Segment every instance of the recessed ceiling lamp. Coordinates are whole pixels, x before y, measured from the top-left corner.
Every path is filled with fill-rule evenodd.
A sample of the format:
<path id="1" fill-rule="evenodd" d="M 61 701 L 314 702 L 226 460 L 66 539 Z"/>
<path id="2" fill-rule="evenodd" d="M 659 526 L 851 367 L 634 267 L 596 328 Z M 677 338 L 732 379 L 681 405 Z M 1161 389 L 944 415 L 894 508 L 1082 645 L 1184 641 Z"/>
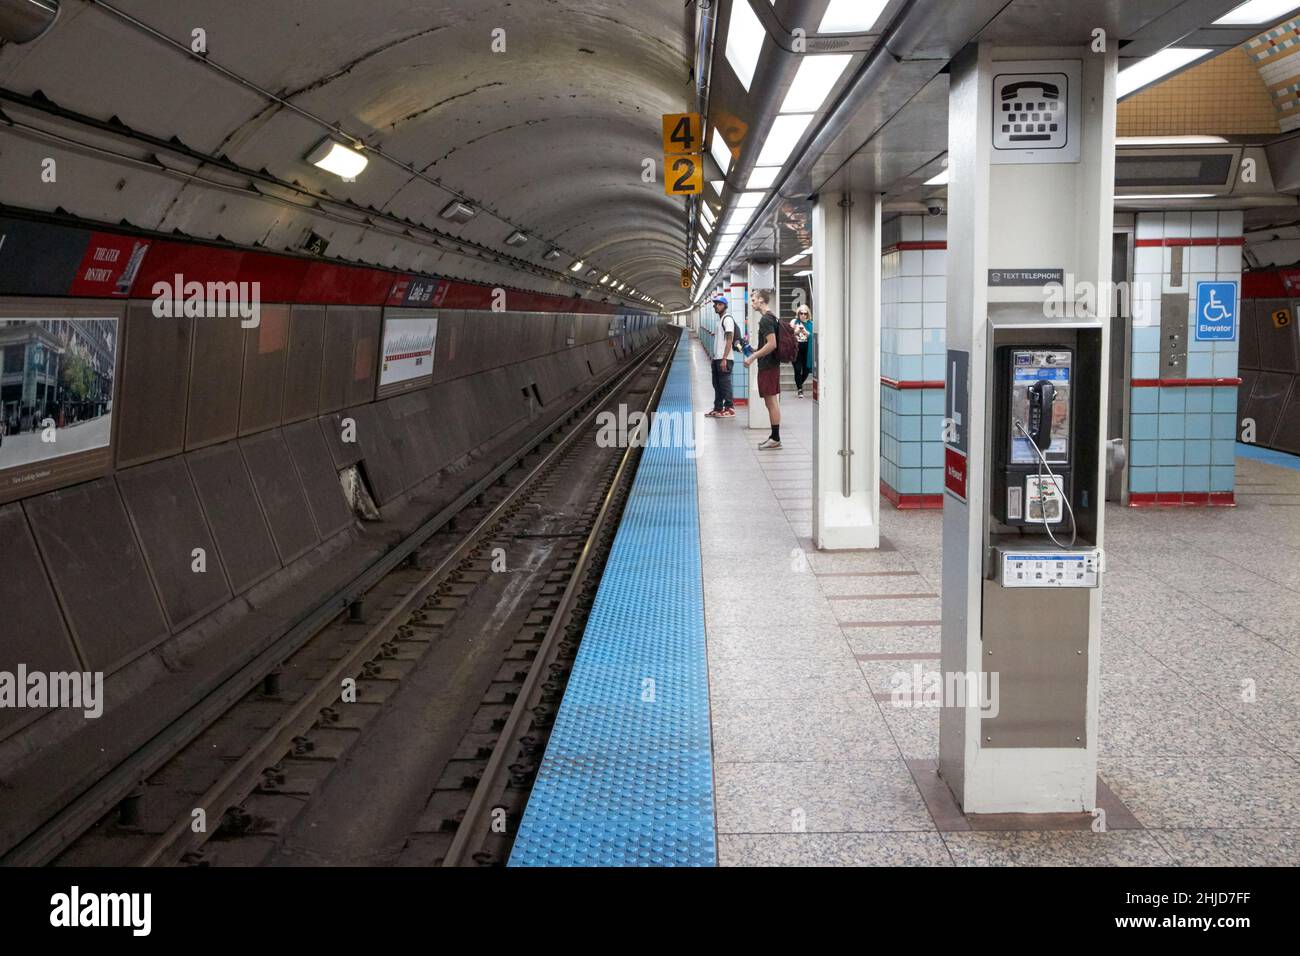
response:
<path id="1" fill-rule="evenodd" d="M 717 128 L 713 126 L 710 144 L 710 152 L 724 175 L 728 173 L 733 157 L 732 152 Z"/>
<path id="2" fill-rule="evenodd" d="M 345 180 L 354 180 L 368 164 L 368 158 L 359 151 L 327 137 L 307 154 L 306 161 Z"/>
<path id="3" fill-rule="evenodd" d="M 832 89 L 852 59 L 850 54 L 804 56 L 779 112 L 784 113 L 795 113 L 814 112 L 820 109 Z"/>
<path id="4" fill-rule="evenodd" d="M 752 210 L 757 208 L 761 204 L 764 194 L 762 191 L 751 191 L 741 193 L 736 202 L 734 210 Z"/>
<path id="5" fill-rule="evenodd" d="M 731 3 L 731 13 L 728 26 L 725 56 L 747 93 L 750 89 L 766 35 L 765 31 L 758 18 L 746 0 Z"/>
<path id="6" fill-rule="evenodd" d="M 570 267 L 570 271 L 577 273 L 583 269 L 584 263 L 582 260 L 578 260 Z"/>
<path id="7" fill-rule="evenodd" d="M 1298 8 L 1293 0 L 1249 0 L 1213 22 L 1215 25 L 1232 26 L 1260 26 L 1280 20 Z"/>
<path id="8" fill-rule="evenodd" d="M 885 8 L 888 4 L 888 0 L 831 0 L 818 29 L 818 34 L 869 33 L 876 24 Z"/>
<path id="9" fill-rule="evenodd" d="M 544 260 L 552 261 L 561 257 L 562 253 L 558 248 L 552 248 L 543 255 Z"/>
<path id="10" fill-rule="evenodd" d="M 522 246 L 528 242 L 528 237 L 522 231 L 515 231 L 506 238 L 505 244 L 511 246 Z"/>
<path id="11" fill-rule="evenodd" d="M 928 186 L 939 186 L 948 185 L 950 181 L 950 171 L 945 169 L 935 176 L 925 182 L 923 185 Z"/>
<path id="12" fill-rule="evenodd" d="M 751 172 L 746 188 L 752 190 L 765 190 L 772 186 L 781 170 L 780 166 L 771 166 L 769 167 L 755 167 Z"/>
<path id="13" fill-rule="evenodd" d="M 789 114 L 777 116 L 772 122 L 765 141 L 756 161 L 756 166 L 783 166 L 795 148 L 813 118 L 812 114 Z"/>
<path id="14" fill-rule="evenodd" d="M 1212 49 L 1169 47 L 1139 61 L 1135 64 L 1120 71 L 1117 78 L 1117 97 L 1121 99 L 1159 80 L 1165 76 L 1213 53 Z"/>
<path id="15" fill-rule="evenodd" d="M 725 185 L 725 181 L 717 180 L 710 180 L 709 184 L 718 196 L 721 196 L 723 189 Z"/>

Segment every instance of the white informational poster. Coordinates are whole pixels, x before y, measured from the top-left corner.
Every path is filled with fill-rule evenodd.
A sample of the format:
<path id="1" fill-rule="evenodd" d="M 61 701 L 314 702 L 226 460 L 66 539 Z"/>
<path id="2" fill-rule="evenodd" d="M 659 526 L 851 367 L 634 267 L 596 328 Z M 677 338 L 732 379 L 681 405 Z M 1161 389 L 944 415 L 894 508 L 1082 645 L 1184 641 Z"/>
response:
<path id="1" fill-rule="evenodd" d="M 383 329 L 383 341 L 379 385 L 381 392 L 413 387 L 431 378 L 437 329 L 437 313 L 427 310 L 386 310 Z"/>

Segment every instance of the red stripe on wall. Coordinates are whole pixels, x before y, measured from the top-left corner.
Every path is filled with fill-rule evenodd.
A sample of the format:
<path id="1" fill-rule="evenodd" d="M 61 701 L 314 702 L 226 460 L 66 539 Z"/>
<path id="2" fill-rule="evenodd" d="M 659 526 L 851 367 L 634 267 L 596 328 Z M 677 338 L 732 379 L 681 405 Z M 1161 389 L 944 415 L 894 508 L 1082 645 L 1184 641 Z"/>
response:
<path id="1" fill-rule="evenodd" d="M 904 381 L 896 380 L 882 376 L 881 383 L 889 387 L 899 390 L 930 389 L 941 389 L 945 388 L 945 382 L 941 380 L 911 381 Z"/>
<path id="2" fill-rule="evenodd" d="M 1137 508 L 1152 507 L 1236 507 L 1234 492 L 1190 493 L 1167 492 L 1163 493 L 1130 493 L 1128 506 Z"/>
<path id="3" fill-rule="evenodd" d="M 1244 246 L 1244 237 L 1199 237 L 1191 238 L 1136 239 L 1134 247 L 1141 248 L 1166 247 L 1211 246 Z"/>
<path id="4" fill-rule="evenodd" d="M 941 510 L 943 506 L 943 494 L 906 494 L 896 491 L 883 480 L 880 481 L 880 492 L 899 510 Z"/>
<path id="5" fill-rule="evenodd" d="M 1131 386 L 1136 388 L 1149 387 L 1236 387 L 1242 383 L 1242 379 L 1234 377 L 1226 377 L 1224 378 L 1194 378 L 1172 379 L 1131 379 Z"/>
<path id="6" fill-rule="evenodd" d="M 882 248 L 882 256 L 890 254 L 894 252 L 909 251 L 947 250 L 947 241 L 908 241 L 898 243 Z"/>

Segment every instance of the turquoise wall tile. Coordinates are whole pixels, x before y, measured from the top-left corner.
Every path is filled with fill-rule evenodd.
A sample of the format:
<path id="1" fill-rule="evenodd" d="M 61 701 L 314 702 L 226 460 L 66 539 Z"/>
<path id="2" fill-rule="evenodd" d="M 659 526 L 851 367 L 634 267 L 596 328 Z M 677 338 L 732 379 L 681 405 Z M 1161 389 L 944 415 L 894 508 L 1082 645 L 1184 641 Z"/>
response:
<path id="1" fill-rule="evenodd" d="M 1157 450 L 1158 442 L 1147 440 L 1131 441 L 1130 464 L 1135 467 L 1148 466 L 1153 466 L 1157 464 Z"/>
<path id="2" fill-rule="evenodd" d="M 1204 465 L 1208 466 L 1211 462 L 1211 440 L 1189 440 L 1184 442 L 1184 464 L 1189 466 Z"/>
<path id="3" fill-rule="evenodd" d="M 1131 389 L 1130 411 L 1135 414 L 1155 414 L 1159 408 L 1160 388 L 1139 387 Z"/>
<path id="4" fill-rule="evenodd" d="M 1136 493 L 1151 493 L 1156 491 L 1156 475 L 1157 469 L 1153 467 L 1134 467 L 1130 469 L 1129 480 L 1130 491 Z"/>
<path id="5" fill-rule="evenodd" d="M 1163 414 L 1158 415 L 1159 421 L 1159 436 L 1161 440 L 1183 438 L 1185 434 L 1185 423 L 1184 416 L 1180 414 Z"/>
<path id="6" fill-rule="evenodd" d="M 1225 492 L 1234 490 L 1235 476 L 1235 467 L 1219 466 L 1211 466 L 1210 492 Z"/>
<path id="7" fill-rule="evenodd" d="M 1183 469 L 1180 465 L 1170 467 L 1158 467 L 1157 472 L 1157 492 L 1181 492 L 1183 488 Z"/>
<path id="8" fill-rule="evenodd" d="M 1158 444 L 1158 465 L 1163 466 L 1172 466 L 1177 465 L 1181 466 L 1184 462 L 1184 448 L 1182 440 L 1161 440 Z"/>
<path id="9" fill-rule="evenodd" d="M 1210 492 L 1210 466 L 1183 467 L 1183 492 Z"/>
<path id="10" fill-rule="evenodd" d="M 1185 434 L 1188 439 L 1209 439 L 1211 435 L 1212 416 L 1206 412 L 1205 414 L 1189 414 L 1185 416 Z"/>

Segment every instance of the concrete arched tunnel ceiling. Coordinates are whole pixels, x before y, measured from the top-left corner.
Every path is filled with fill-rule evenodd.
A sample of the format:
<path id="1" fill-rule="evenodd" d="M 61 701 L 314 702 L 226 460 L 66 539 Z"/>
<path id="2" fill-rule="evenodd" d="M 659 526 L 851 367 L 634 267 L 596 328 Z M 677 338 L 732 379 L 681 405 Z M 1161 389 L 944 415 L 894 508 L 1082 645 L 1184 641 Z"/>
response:
<path id="1" fill-rule="evenodd" d="M 681 0 L 377 0 L 300 0 L 209 2 L 205 0 L 66 0 L 55 28 L 34 43 L 0 46 L 0 87 L 25 96 L 38 91 L 59 107 L 102 121 L 115 117 L 131 130 L 164 139 L 339 199 L 468 240 L 565 275 L 540 277 L 439 250 L 316 217 L 298 207 L 271 210 L 227 196 L 209 196 L 206 186 L 81 156 L 49 189 L 34 190 L 5 177 L 0 202 L 131 224 L 139 227 L 283 248 L 308 227 L 332 240 L 329 254 L 558 292 L 571 290 L 568 256 L 546 263 L 541 256 L 553 244 L 676 309 L 686 303 L 677 281 L 685 256 L 685 201 L 664 195 L 662 182 L 641 179 L 645 157 L 661 165 L 660 116 L 691 108 L 692 12 Z M 292 108 L 297 106 L 415 168 L 425 179 L 375 157 L 356 182 L 348 184 L 309 165 L 303 158 L 328 132 Z M 196 29 L 205 31 L 209 64 L 201 63 L 112 13 L 111 6 L 188 47 Z M 445 222 L 436 213 L 453 197 L 432 179 L 470 198 L 484 211 L 462 227 Z M 213 63 L 285 100 L 285 107 L 214 68 Z M 521 249 L 503 245 L 515 226 L 534 238 Z M 94 138 L 58 125 L 57 132 L 84 143 Z M 504 30 L 504 52 L 493 51 L 494 35 Z"/>

